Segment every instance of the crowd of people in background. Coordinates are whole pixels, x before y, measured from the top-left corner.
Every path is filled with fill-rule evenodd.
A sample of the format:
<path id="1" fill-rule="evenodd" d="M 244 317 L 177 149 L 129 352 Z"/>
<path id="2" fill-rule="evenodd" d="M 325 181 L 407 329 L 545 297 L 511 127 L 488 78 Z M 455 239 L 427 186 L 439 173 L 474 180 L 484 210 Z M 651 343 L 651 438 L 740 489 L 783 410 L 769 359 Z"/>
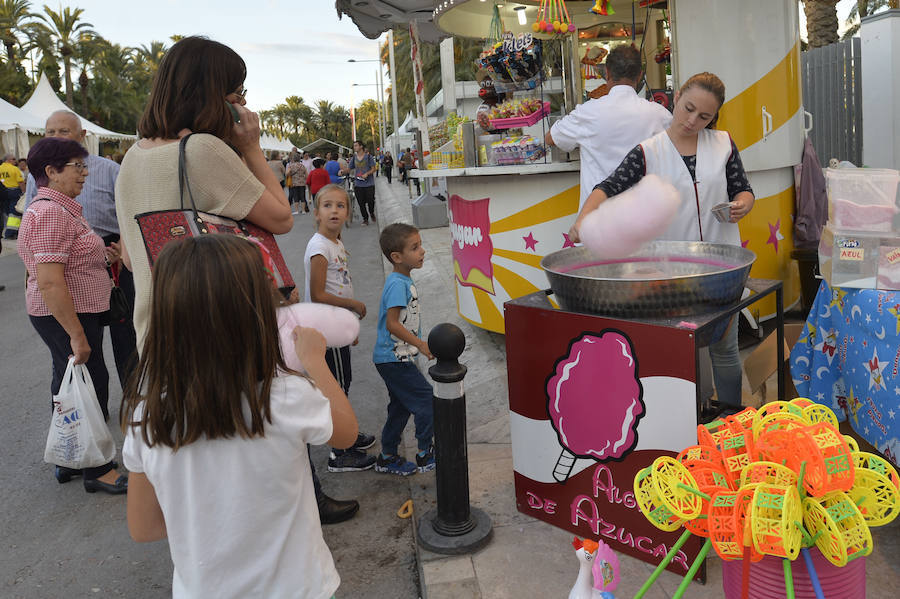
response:
<path id="1" fill-rule="evenodd" d="M 258 116 L 245 108 L 246 64 L 232 49 L 204 37 L 185 37 L 163 56 L 138 131 L 140 139 L 123 155 L 96 156 L 87 152 L 81 118 L 66 109 L 52 113 L 46 121 L 44 138 L 33 145 L 26 160 L 7 154 L 0 165 L 2 232 L 14 240 L 27 272 L 25 306 L 31 326 L 50 352 L 50 411 L 70 360 L 87 367 L 101 416 L 109 420 L 109 377 L 103 353 L 103 336 L 108 328 L 123 400 L 119 415 L 126 440 L 122 452 L 125 474 L 116 461 L 77 469 L 53 464 L 53 474 L 60 485 L 80 477 L 87 493 L 128 494 L 127 518 L 131 536 L 139 542 L 168 538 L 174 568 L 173 593 L 177 596 L 244 596 L 250 588 L 269 596 L 291 588 L 299 596 L 331 596 L 340 582 L 319 526 L 351 519 L 360 508 L 357 499 L 335 500 L 324 493 L 306 444 L 329 444 L 328 472 L 368 471 L 405 476 L 434 469 L 432 388 L 416 366 L 416 356 L 433 357 L 421 336 L 418 295 L 410 273 L 423 265 L 425 252 L 415 227 L 390 223 L 381 230 L 378 246 L 394 270 L 385 283 L 374 323 L 378 338 L 371 358 L 389 391 L 379 453 L 368 454 L 377 436 L 360 431 L 348 397 L 351 379 L 351 345 L 326 350 L 321 333 L 301 326 L 279 337 L 278 312 L 299 299 L 297 292 L 288 297 L 275 287 L 271 257 L 263 244 L 227 235 L 198 236 L 165 245 L 152 266 L 137 215 L 182 208 L 180 164 L 186 165 L 193 203 L 198 211 L 247 222 L 277 235 L 291 231 L 295 216 L 310 214 L 316 225 L 304 258 L 304 301 L 344 307 L 364 319 L 367 306 L 354 297 L 348 256 L 341 237 L 357 203 L 364 226 L 377 221 L 376 177 L 384 175 L 391 184 L 395 165 L 405 184 L 417 162 L 410 147 L 397 156 L 355 141 L 350 151 L 263 153 Z M 409 461 L 401 453 L 400 440 L 411 415 L 419 449 Z M 285 366 L 287 352 L 296 354 L 305 371 L 301 374 Z M 242 352 L 220 352 L 237 338 L 242 340 Z M 235 512 L 248 515 L 242 522 L 222 528 Z M 187 100 L 176 92 L 190 84 L 197 92 Z M 216 556 L 195 554 L 197 548 L 217 546 Z"/>

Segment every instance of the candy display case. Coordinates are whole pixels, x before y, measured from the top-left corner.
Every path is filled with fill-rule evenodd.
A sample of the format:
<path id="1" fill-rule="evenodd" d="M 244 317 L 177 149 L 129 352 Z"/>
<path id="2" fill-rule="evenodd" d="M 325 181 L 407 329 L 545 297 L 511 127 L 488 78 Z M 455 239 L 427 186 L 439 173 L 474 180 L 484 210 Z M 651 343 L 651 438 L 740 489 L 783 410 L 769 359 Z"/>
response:
<path id="1" fill-rule="evenodd" d="M 829 169 L 825 169 L 829 211 L 829 221 L 833 228 L 856 231 L 877 232 L 900 231 L 900 223 L 895 219 L 900 212 L 897 203 L 897 191 L 900 180 L 900 172 L 890 169 L 852 168 Z"/>

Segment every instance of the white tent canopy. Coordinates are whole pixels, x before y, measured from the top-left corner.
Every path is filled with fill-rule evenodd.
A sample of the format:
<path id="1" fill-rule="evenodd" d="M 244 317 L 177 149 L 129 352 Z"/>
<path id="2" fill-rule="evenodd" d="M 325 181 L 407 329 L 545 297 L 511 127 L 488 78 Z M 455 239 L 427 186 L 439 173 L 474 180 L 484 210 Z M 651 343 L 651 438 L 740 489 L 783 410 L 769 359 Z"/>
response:
<path id="1" fill-rule="evenodd" d="M 260 146 L 263 151 L 268 151 L 291 152 L 295 146 L 288 139 L 280 140 L 273 136 L 266 133 L 263 133 L 260 138 Z"/>
<path id="2" fill-rule="evenodd" d="M 44 131 L 44 123 L 40 118 L 9 103 L 4 100 L 0 99 L 0 143 L 2 143 L 3 151 L 14 154 L 18 157 L 26 157 L 30 147 L 28 136 L 29 132 L 39 134 Z"/>
<path id="3" fill-rule="evenodd" d="M 5 131 L 16 128 L 20 128 L 33 133 L 43 133 L 45 122 L 38 117 L 0 98 L 0 130 Z"/>
<path id="4" fill-rule="evenodd" d="M 54 112 L 61 110 L 74 112 L 58 98 L 52 88 L 46 76 L 43 72 L 32 95 L 22 107 L 24 111 L 32 114 L 44 121 Z M 87 131 L 86 146 L 91 153 L 95 154 L 99 153 L 99 140 L 133 140 L 137 139 L 136 135 L 123 134 L 111 131 L 93 123 L 82 116 L 77 115 L 81 121 L 83 128 Z M 40 126 L 43 128 L 43 121 Z"/>

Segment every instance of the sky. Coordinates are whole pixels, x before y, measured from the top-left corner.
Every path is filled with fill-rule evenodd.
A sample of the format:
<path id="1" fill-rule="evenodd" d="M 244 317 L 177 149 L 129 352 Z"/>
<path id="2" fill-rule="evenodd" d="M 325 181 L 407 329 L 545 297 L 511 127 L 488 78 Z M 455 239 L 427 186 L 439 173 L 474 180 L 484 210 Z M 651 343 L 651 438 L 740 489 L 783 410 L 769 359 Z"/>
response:
<path id="1" fill-rule="evenodd" d="M 378 56 L 378 43 L 363 36 L 347 16 L 338 21 L 333 0 L 257 0 L 253 2 L 230 0 L 151 0 L 70 0 L 66 5 L 84 8 L 82 19 L 92 24 L 94 29 L 105 38 L 125 46 L 149 45 L 155 39 L 171 45 L 170 35 L 202 34 L 232 47 L 247 62 L 248 74 L 246 82 L 248 107 L 255 111 L 270 108 L 291 95 L 299 95 L 310 106 L 322 98 L 347 107 L 368 98 L 377 98 L 377 62 L 347 63 L 348 59 L 376 61 Z M 855 0 L 840 0 L 838 7 L 839 20 L 842 26 Z M 43 4 L 42 0 L 33 0 L 33 11 Z M 801 9 L 801 28 L 805 25 Z M 385 70 L 385 87 L 389 86 Z M 54 0 L 46 0 L 52 7 Z"/>
<path id="2" fill-rule="evenodd" d="M 377 61 L 378 42 L 364 37 L 346 15 L 339 21 L 332 0 L 257 0 L 253 2 L 229 0 L 124 0 L 69 0 L 63 5 L 84 8 L 81 18 L 106 39 L 124 46 L 148 46 L 153 39 L 171 45 L 170 35 L 205 35 L 234 49 L 246 61 L 248 73 L 246 83 L 248 108 L 255 111 L 270 108 L 290 95 L 299 95 L 310 106 L 322 98 L 347 107 L 368 98 L 377 98 L 377 62 L 347 63 L 348 59 Z M 35 13 L 43 4 L 42 0 L 32 0 Z M 45 0 L 51 7 L 55 0 Z M 390 85 L 385 76 L 385 88 Z"/>

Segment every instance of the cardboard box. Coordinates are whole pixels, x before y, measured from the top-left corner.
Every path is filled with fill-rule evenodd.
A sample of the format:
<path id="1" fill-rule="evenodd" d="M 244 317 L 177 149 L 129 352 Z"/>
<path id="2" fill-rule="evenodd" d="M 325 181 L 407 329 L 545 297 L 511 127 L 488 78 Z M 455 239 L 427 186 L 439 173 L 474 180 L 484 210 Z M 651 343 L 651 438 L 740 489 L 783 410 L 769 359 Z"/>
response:
<path id="1" fill-rule="evenodd" d="M 749 397 L 745 395 L 743 399 L 744 405 L 755 407 L 773 400 L 777 399 L 777 378 L 773 380 L 771 390 L 767 388 L 766 382 L 777 372 L 777 332 L 773 332 L 764 339 L 751 353 L 744 361 L 743 367 L 751 393 Z M 788 363 L 791 348 L 796 344 L 804 329 L 806 323 L 785 324 L 784 348 L 785 370 L 785 399 L 789 400 L 799 396 L 792 382 Z"/>

